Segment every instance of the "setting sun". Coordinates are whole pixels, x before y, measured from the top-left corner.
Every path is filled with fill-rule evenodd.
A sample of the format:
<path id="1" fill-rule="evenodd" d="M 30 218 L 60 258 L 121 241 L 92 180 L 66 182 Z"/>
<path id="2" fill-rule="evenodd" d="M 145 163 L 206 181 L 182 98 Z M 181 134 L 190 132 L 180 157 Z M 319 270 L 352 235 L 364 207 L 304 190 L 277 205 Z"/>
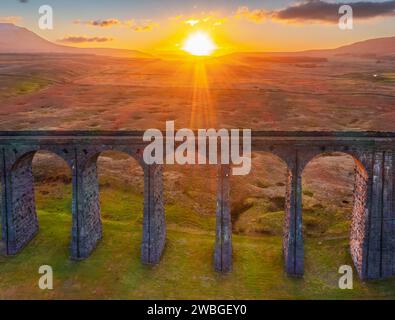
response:
<path id="1" fill-rule="evenodd" d="M 193 55 L 198 56 L 208 56 L 212 54 L 217 48 L 217 47 L 214 42 L 210 36 L 210 35 L 205 32 L 201 31 L 198 31 L 188 36 L 182 48 L 185 51 Z"/>

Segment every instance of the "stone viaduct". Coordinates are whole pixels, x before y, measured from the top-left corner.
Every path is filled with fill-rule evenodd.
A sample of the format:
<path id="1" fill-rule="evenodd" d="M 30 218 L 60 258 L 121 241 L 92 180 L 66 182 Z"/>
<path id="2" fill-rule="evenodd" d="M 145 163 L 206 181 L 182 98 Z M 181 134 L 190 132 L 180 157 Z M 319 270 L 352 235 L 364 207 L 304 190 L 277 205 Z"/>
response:
<path id="1" fill-rule="evenodd" d="M 72 222 L 71 259 L 83 259 L 88 257 L 102 236 L 97 171 L 97 159 L 101 152 L 111 150 L 127 153 L 140 163 L 144 171 L 144 204 L 141 255 L 142 262 L 148 264 L 158 264 L 165 246 L 166 232 L 163 199 L 162 165 L 146 165 L 141 158 L 147 143 L 142 141 L 143 132 L 85 132 L 81 131 L 69 132 L 62 131 L 12 132 L 0 132 L 0 154 L 2 237 L 3 246 L 7 255 L 17 254 L 38 233 L 38 222 L 35 208 L 32 160 L 36 151 L 43 150 L 55 153 L 66 161 L 72 171 Z M 350 237 L 350 252 L 360 279 L 377 279 L 395 275 L 395 166 L 395 133 L 375 132 L 311 132 L 252 132 L 252 151 L 270 152 L 278 156 L 287 166 L 287 178 L 283 248 L 285 271 L 290 275 L 304 275 L 304 254 L 302 228 L 302 173 L 305 166 L 318 155 L 333 152 L 341 152 L 352 156 L 355 161 L 355 176 L 354 199 Z M 230 209 L 230 165 L 218 165 L 218 177 L 216 237 L 214 252 L 214 266 L 216 270 L 226 272 L 232 269 L 232 239 Z"/>

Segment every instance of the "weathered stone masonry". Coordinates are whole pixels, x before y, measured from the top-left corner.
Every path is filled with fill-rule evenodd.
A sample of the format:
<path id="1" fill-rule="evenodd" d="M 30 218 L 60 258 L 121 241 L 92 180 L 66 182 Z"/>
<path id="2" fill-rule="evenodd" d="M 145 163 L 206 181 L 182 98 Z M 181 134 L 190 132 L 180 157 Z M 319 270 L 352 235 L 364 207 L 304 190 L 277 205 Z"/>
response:
<path id="1" fill-rule="evenodd" d="M 232 270 L 232 232 L 230 208 L 230 181 L 231 169 L 229 165 L 220 165 L 218 169 L 218 182 L 216 218 L 216 239 L 214 255 L 214 266 L 217 271 L 228 272 Z"/>
<path id="2" fill-rule="evenodd" d="M 144 205 L 143 228 L 143 237 L 141 250 L 142 262 L 148 264 L 154 264 L 159 263 L 162 253 L 164 249 L 166 236 L 165 219 L 163 200 L 163 167 L 160 165 L 144 165 Z"/>
<path id="3" fill-rule="evenodd" d="M 5 138 L 0 133 L 1 166 L 0 170 L 1 184 L 2 242 L 5 249 L 5 254 L 13 255 L 19 252 L 34 236 L 38 231 L 38 223 L 35 209 L 32 168 L 32 160 L 35 153 L 40 150 L 50 151 L 63 158 L 68 164 L 72 173 L 72 223 L 70 251 L 71 258 L 78 260 L 87 258 L 92 252 L 102 237 L 102 228 L 100 214 L 99 189 L 97 171 L 97 159 L 101 152 L 108 150 L 113 150 L 129 154 L 136 159 L 142 166 L 145 174 L 142 252 L 142 262 L 149 264 L 158 263 L 164 248 L 166 232 L 162 194 L 163 190 L 162 175 L 162 167 L 157 165 L 145 165 L 142 160 L 142 151 L 146 145 L 142 143 L 140 135 L 128 137 L 107 137 L 81 136 L 77 133 L 62 134 L 52 133 L 43 136 L 32 133 L 7 133 Z"/>
<path id="4" fill-rule="evenodd" d="M 15 226 L 15 232 L 8 235 L 10 244 L 8 248 L 9 254 L 13 254 L 22 249 L 29 240 L 33 238 L 38 231 L 38 222 L 36 212 L 33 185 L 33 180 L 32 165 L 33 153 L 30 153 L 21 158 L 13 167 L 10 175 L 6 177 L 8 183 L 13 185 L 13 192 L 11 193 L 11 197 L 13 205 L 13 215 L 9 217 L 6 223 Z"/>
<path id="5" fill-rule="evenodd" d="M 298 163 L 298 154 L 296 150 L 294 153 L 295 159 L 289 163 L 287 173 L 285 204 L 285 216 L 283 242 L 283 254 L 285 262 L 285 270 L 288 274 L 298 276 L 303 275 L 304 265 L 304 261 L 303 259 L 304 253 L 302 231 L 302 197 L 301 172 Z"/>
<path id="6" fill-rule="evenodd" d="M 360 165 L 355 165 L 355 179 L 353 196 L 354 200 L 353 205 L 353 211 L 351 224 L 350 241 L 350 251 L 354 264 L 358 270 L 362 271 L 365 267 L 363 264 L 364 261 L 363 256 L 365 250 L 364 246 L 365 240 L 365 235 L 366 225 L 367 221 L 366 210 L 365 211 L 368 196 L 368 192 L 367 188 L 368 184 L 368 176 L 364 168 Z"/>
<path id="7" fill-rule="evenodd" d="M 101 152 L 111 150 L 126 153 L 138 160 L 144 170 L 144 194 L 143 235 L 141 247 L 142 263 L 155 264 L 159 262 L 165 246 L 166 231 L 163 198 L 163 165 L 146 165 L 142 159 L 142 153 L 147 144 L 143 142 L 141 132 L 76 132 L 0 132 L 0 161 L 2 232 L 2 243 L 7 255 L 17 254 L 38 232 L 38 224 L 34 200 L 34 187 L 32 171 L 32 162 L 35 152 L 42 150 L 53 152 L 66 161 L 72 173 L 72 225 L 71 256 L 74 260 L 87 258 L 98 244 L 102 236 L 97 168 L 97 159 Z M 376 279 L 395 275 L 395 214 L 394 210 L 395 190 L 394 186 L 395 172 L 394 165 L 395 133 L 361 132 L 252 132 L 252 150 L 270 152 L 282 159 L 288 168 L 285 211 L 283 250 L 285 271 L 290 275 L 301 276 L 304 272 L 304 255 L 302 225 L 302 173 L 307 164 L 318 155 L 333 152 L 342 152 L 350 155 L 356 160 L 354 198 L 350 236 L 350 252 L 359 276 L 363 279 Z M 227 272 L 232 269 L 232 230 L 230 212 L 231 167 L 227 165 L 218 165 L 218 175 L 216 239 L 214 251 L 214 266 L 217 271 Z"/>

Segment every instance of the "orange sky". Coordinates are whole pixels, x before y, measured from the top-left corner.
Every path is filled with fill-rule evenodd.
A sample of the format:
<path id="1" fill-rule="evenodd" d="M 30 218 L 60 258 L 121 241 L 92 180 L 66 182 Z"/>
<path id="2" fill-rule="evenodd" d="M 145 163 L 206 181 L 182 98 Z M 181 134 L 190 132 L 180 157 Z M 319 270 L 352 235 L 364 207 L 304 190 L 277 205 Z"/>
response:
<path id="1" fill-rule="evenodd" d="M 24 26 L 51 41 L 81 47 L 105 47 L 135 49 L 146 51 L 180 50 L 189 34 L 201 30 L 209 33 L 218 47 L 217 53 L 233 51 L 294 51 L 310 49 L 331 48 L 367 39 L 394 35 L 395 17 L 395 1 L 365 1 L 363 6 L 355 4 L 354 11 L 355 18 L 353 30 L 340 30 L 337 23 L 339 15 L 337 1 L 295 1 L 289 0 L 267 1 L 248 0 L 244 1 L 188 1 L 174 0 L 158 1 L 154 0 L 138 1 L 115 0 L 109 1 L 71 1 L 49 0 L 45 4 L 52 5 L 54 12 L 54 30 L 40 30 L 37 26 L 39 1 L 31 0 L 26 3 L 14 1 L 0 3 L 0 22 L 14 22 L 18 25 Z"/>

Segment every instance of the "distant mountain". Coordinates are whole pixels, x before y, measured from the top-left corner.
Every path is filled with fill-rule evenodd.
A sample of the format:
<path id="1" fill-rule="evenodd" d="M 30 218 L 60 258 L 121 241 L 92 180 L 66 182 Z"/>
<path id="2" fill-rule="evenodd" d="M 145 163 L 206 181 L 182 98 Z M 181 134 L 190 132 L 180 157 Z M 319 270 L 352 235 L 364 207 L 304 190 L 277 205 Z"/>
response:
<path id="1" fill-rule="evenodd" d="M 33 32 L 25 28 L 16 26 L 10 23 L 0 23 L 0 53 L 56 53 L 79 54 L 92 54 L 121 57 L 142 58 L 154 58 L 151 55 L 135 50 L 100 48 L 78 48 L 56 44 L 42 38 Z M 334 49 L 320 50 L 311 50 L 299 52 L 269 52 L 263 53 L 259 52 L 253 53 L 236 53 L 228 55 L 225 57 L 242 58 L 259 58 L 271 56 L 272 57 L 293 57 L 297 56 L 302 57 L 293 62 L 306 62 L 307 58 L 320 57 L 324 57 L 336 55 L 369 56 L 395 56 L 395 37 L 382 38 L 372 39 L 351 44 Z M 171 55 L 167 58 L 173 58 L 178 55 Z M 281 61 L 288 62 L 282 58 Z"/>
<path id="2" fill-rule="evenodd" d="M 311 50 L 292 52 L 244 52 L 234 53 L 224 56 L 223 58 L 231 59 L 234 61 L 253 61 L 285 63 L 305 63 L 309 62 L 313 63 L 318 62 L 323 62 L 327 58 L 335 56 L 348 56 L 372 58 L 385 57 L 392 59 L 395 59 L 395 37 L 386 37 L 367 40 L 359 42 L 333 49 Z"/>
<path id="3" fill-rule="evenodd" d="M 395 37 L 387 37 L 381 38 L 372 39 L 354 43 L 349 45 L 343 46 L 339 48 L 332 50 L 334 53 L 339 54 L 364 55 L 376 55 L 380 56 L 389 55 L 395 55 Z"/>
<path id="4" fill-rule="evenodd" d="M 78 48 L 55 44 L 42 38 L 33 32 L 25 28 L 16 26 L 10 23 L 0 23 L 0 53 L 53 53 L 76 54 L 91 54 L 111 56 L 121 57 L 142 58 L 151 58 L 150 55 L 134 50 L 100 48 Z"/>
<path id="5" fill-rule="evenodd" d="M 296 55 L 321 56 L 345 56 L 368 57 L 395 57 L 395 37 L 386 37 L 384 38 L 379 38 L 371 39 L 354 43 L 336 48 L 332 49 L 314 50 L 309 50 L 295 53 Z"/>

